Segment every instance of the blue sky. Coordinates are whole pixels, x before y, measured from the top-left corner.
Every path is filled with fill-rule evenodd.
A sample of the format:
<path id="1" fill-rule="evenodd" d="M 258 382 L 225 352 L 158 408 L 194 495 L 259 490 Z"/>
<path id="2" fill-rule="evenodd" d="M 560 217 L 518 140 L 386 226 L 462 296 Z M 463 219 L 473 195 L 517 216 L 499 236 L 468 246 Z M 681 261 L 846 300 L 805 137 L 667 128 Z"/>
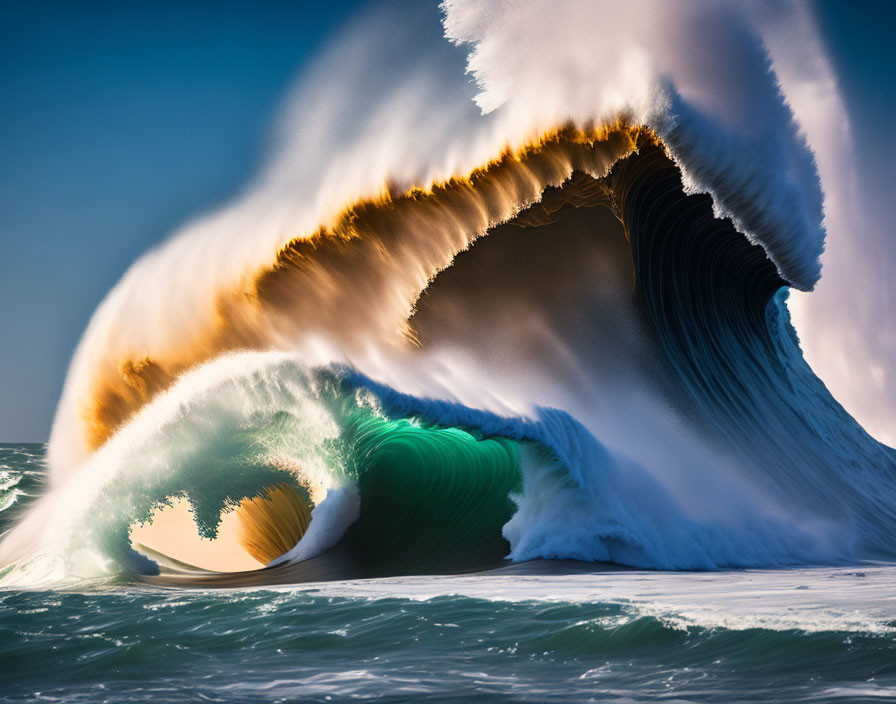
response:
<path id="1" fill-rule="evenodd" d="M 228 201 L 249 180 L 265 156 L 271 130 L 284 94 L 301 68 L 361 2 L 292 3 L 257 0 L 251 3 L 205 2 L 95 2 L 61 3 L 3 2 L 0 13 L 0 257 L 0 441 L 46 441 L 70 356 L 94 308 L 136 257 L 185 221 Z M 896 147 L 888 126 L 896 104 L 896 52 L 891 38 L 896 2 L 850 3 L 826 0 L 817 4 L 822 25 L 856 130 L 861 168 L 888 183 Z"/>
<path id="2" fill-rule="evenodd" d="M 281 99 L 299 70 L 358 3 L 290 3 L 264 1 L 248 3 L 206 2 L 119 3 L 115 2 L 0 3 L 0 169 L 0 441 L 45 441 L 70 356 L 94 308 L 136 257 L 183 222 L 227 201 L 250 177 L 262 160 Z"/>

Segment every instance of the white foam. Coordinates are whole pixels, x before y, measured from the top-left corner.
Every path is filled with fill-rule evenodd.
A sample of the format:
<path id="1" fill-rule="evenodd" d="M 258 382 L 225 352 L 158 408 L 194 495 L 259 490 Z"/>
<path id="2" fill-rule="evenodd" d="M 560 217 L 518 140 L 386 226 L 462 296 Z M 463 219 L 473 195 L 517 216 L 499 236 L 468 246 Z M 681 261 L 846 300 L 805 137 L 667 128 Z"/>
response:
<path id="1" fill-rule="evenodd" d="M 636 613 L 660 618 L 673 627 L 701 626 L 706 628 L 796 630 L 809 632 L 838 631 L 896 634 L 892 611 L 896 600 L 896 565 L 866 565 L 862 566 L 684 573 L 642 571 L 565 575 L 492 575 L 403 577 L 290 587 L 289 591 L 313 592 L 328 596 L 367 598 L 401 598 L 424 600 L 453 595 L 497 601 L 529 602 L 619 603 L 633 606 Z"/>

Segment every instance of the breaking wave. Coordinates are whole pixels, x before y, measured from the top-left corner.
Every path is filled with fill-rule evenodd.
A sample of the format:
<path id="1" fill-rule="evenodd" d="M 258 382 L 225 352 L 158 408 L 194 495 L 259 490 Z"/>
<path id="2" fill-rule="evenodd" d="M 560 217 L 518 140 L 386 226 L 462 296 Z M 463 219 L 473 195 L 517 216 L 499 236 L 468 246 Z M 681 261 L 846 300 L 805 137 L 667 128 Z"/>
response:
<path id="1" fill-rule="evenodd" d="M 815 164 L 762 35 L 762 20 L 729 7 L 681 6 L 670 33 L 695 43 L 692 59 L 682 59 L 631 7 L 610 13 L 628 29 L 604 47 L 573 32 L 560 48 L 551 32 L 592 22 L 595 9 L 574 4 L 528 25 L 502 5 L 484 17 L 472 4 L 446 1 L 444 26 L 451 41 L 472 46 L 468 67 L 482 90 L 475 98 L 486 114 L 471 112 L 468 85 L 431 93 L 448 69 L 439 52 L 418 63 L 421 73 L 376 96 L 378 108 L 347 138 L 333 104 L 309 78 L 297 116 L 303 128 L 334 135 L 331 152 L 309 149 L 306 135 L 282 146 L 283 156 L 241 201 L 189 228 L 137 262 L 98 309 L 73 360 L 51 438 L 49 486 L 0 543 L 4 579 L 28 582 L 107 574 L 174 575 L 197 584 L 219 579 L 179 549 L 186 536 L 157 529 L 152 546 L 137 538 L 136 527 L 170 525 L 179 506 L 191 514 L 200 539 L 217 540 L 266 570 L 249 572 L 246 583 L 479 570 L 510 560 L 557 558 L 665 569 L 700 569 L 893 558 L 896 520 L 896 452 L 872 439 L 837 403 L 803 360 L 787 309 L 788 288 L 811 289 L 820 274 L 823 199 Z M 332 50 L 344 65 L 370 60 L 383 19 L 369 18 Z M 512 47 L 521 41 L 551 59 L 536 69 Z M 725 58 L 710 69 L 700 61 L 709 51 Z M 424 135 L 419 125 L 426 115 L 439 117 Z"/>

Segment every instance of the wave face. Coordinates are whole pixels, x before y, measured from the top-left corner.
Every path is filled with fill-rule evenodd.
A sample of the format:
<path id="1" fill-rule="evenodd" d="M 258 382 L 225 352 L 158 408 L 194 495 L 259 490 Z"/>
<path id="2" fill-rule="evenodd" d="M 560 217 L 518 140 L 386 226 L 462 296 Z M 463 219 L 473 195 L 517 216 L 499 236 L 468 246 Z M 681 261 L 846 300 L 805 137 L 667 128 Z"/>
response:
<path id="1" fill-rule="evenodd" d="M 302 213 L 289 215 L 302 174 L 277 163 L 255 193 L 140 259 L 97 311 L 73 361 L 51 439 L 49 485 L 0 542 L 4 580 L 24 583 L 111 574 L 159 574 L 196 584 L 257 583 L 482 570 L 505 560 L 570 559 L 663 569 L 692 569 L 890 559 L 896 550 L 896 452 L 872 439 L 837 403 L 803 360 L 786 306 L 789 287 L 811 289 L 820 271 L 822 194 L 815 167 L 752 19 L 727 6 L 706 11 L 695 55 L 728 47 L 721 71 L 739 90 L 687 60 L 657 73 L 671 48 L 657 41 L 656 55 L 635 62 L 641 43 L 625 40 L 564 76 L 597 82 L 589 104 L 564 79 L 548 87 L 540 70 L 521 85 L 527 59 L 510 54 L 499 73 L 485 69 L 517 21 L 498 27 L 464 3 L 446 2 L 445 28 L 450 40 L 474 45 L 469 65 L 482 90 L 476 100 L 489 114 L 470 117 L 467 107 L 445 109 L 466 132 L 437 140 L 453 154 L 449 168 L 420 165 L 435 147 L 422 139 L 415 157 L 396 145 L 375 189 L 356 177 L 370 162 L 358 145 L 336 153 L 345 170 L 335 188 L 326 176 Z M 137 524 L 165 524 L 167 508 L 185 501 L 201 539 L 229 540 L 220 526 L 236 520 L 240 536 L 227 549 L 249 552 L 270 568 L 238 577 L 212 574 L 178 549 L 185 536 L 162 534 L 150 549 L 131 538 Z M 416 78 L 382 105 L 397 127 L 418 114 L 402 101 L 427 89 Z M 367 151 L 389 148 L 391 133 L 373 118 Z M 679 39 L 693 35 L 691 6 L 677 22 Z M 547 109 L 526 101 L 531 89 L 548 89 Z M 587 8 L 549 21 L 579 23 L 591 16 Z M 631 77 L 622 93 L 612 91 L 621 74 Z M 620 10 L 648 39 L 654 32 Z M 744 87 L 760 106 L 742 107 Z M 449 89 L 435 103 L 458 100 Z"/>

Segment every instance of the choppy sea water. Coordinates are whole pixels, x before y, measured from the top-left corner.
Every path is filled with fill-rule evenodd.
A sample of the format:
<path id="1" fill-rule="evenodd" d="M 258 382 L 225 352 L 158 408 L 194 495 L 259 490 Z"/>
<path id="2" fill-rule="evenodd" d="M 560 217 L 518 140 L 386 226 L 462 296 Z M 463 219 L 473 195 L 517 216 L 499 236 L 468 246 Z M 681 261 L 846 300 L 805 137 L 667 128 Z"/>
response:
<path id="1" fill-rule="evenodd" d="M 896 565 L 866 564 L 837 567 L 686 573 L 636 571 L 562 575 L 486 575 L 397 578 L 262 589 L 206 591 L 150 588 L 136 584 L 101 582 L 60 590 L 23 590 L 0 587 L 0 701 L 129 702 L 255 702 L 380 700 L 457 702 L 478 701 L 896 701 Z M 0 529 L 41 487 L 43 446 L 0 445 Z"/>

